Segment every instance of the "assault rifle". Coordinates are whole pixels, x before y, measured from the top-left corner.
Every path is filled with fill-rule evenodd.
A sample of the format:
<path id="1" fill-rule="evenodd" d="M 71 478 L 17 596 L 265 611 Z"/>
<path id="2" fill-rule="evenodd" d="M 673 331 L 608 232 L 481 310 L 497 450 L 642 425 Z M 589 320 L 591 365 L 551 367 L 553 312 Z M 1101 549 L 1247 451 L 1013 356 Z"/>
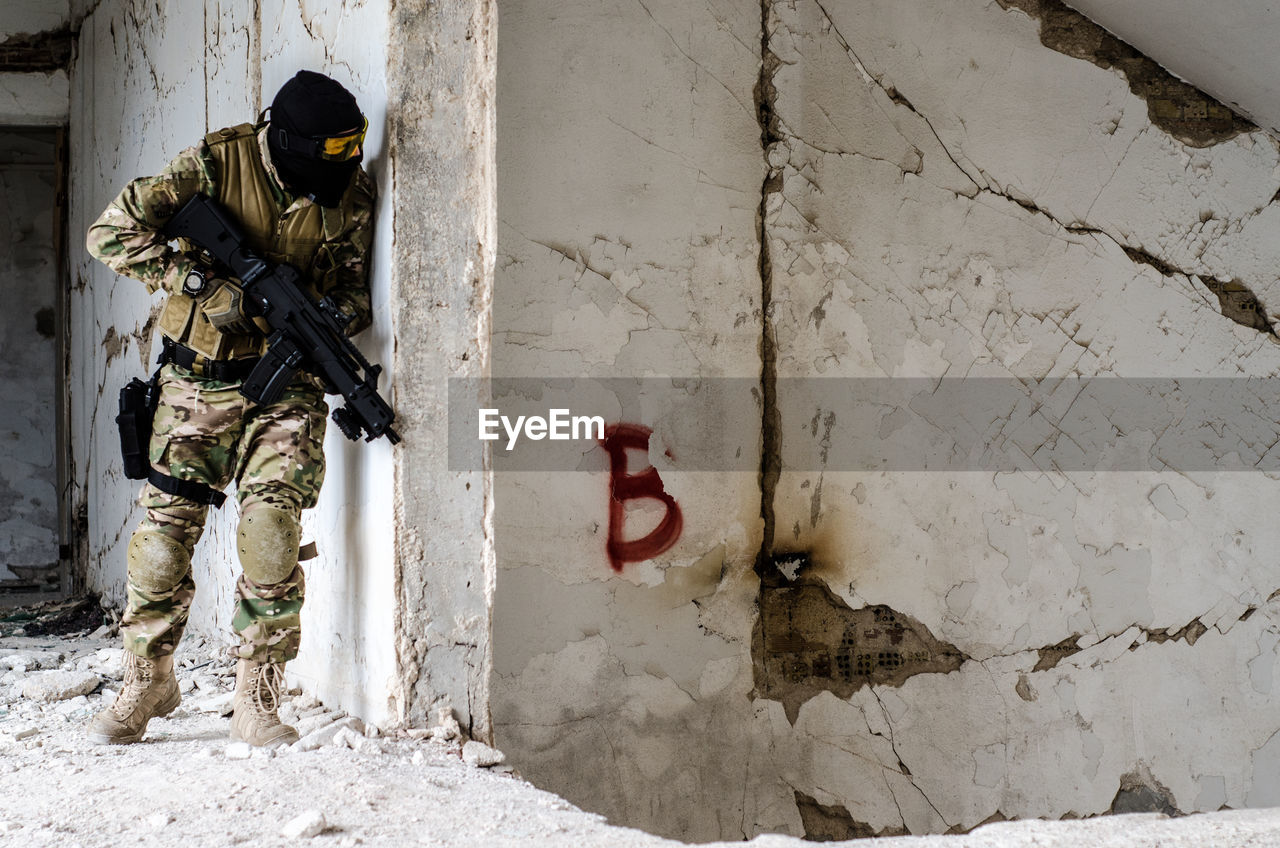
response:
<path id="1" fill-rule="evenodd" d="M 393 445 L 401 440 L 393 428 L 394 412 L 376 390 L 382 366 L 369 363 L 343 332 L 350 319 L 328 297 L 317 301 L 304 291 L 298 270 L 287 264 L 272 265 L 251 250 L 236 222 L 217 201 L 198 193 L 171 218 L 164 231 L 170 237 L 187 239 L 214 257 L 240 280 L 250 310 L 262 316 L 270 327 L 267 350 L 241 386 L 240 393 L 258 405 L 276 401 L 300 369 L 304 369 L 322 379 L 327 393 L 343 395 L 346 405 L 333 411 L 333 420 L 348 439 L 357 440 L 366 432 L 368 442 L 384 434 Z"/>

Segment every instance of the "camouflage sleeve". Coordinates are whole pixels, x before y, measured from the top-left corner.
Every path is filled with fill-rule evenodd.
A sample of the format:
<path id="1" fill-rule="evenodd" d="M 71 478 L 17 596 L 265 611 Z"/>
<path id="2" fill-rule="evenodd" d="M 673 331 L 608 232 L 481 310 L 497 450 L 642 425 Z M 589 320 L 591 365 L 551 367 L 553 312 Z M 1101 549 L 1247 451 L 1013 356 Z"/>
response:
<path id="1" fill-rule="evenodd" d="M 357 174 L 353 194 L 352 224 L 344 234 L 326 246 L 330 261 L 319 288 L 322 293 L 329 297 L 345 312 L 355 317 L 348 329 L 348 335 L 355 335 L 370 325 L 372 320 L 368 262 L 373 233 L 373 215 L 375 200 L 375 189 L 371 179 L 361 169 Z"/>
<path id="2" fill-rule="evenodd" d="M 129 183 L 88 230 L 86 249 L 96 258 L 118 273 L 140 279 L 153 293 L 160 288 L 172 293 L 180 292 L 182 284 L 193 263 L 184 255 L 171 248 L 160 230 L 178 208 L 197 192 L 213 194 L 213 163 L 203 142 L 197 146 L 183 150 L 158 176 L 138 178 Z"/>

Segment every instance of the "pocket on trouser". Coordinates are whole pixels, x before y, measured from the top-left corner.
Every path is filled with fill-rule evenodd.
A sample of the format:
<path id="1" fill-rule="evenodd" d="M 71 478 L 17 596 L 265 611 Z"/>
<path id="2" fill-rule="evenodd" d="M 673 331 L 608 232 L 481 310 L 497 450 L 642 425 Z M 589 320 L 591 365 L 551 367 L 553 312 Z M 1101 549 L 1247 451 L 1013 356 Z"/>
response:
<path id="1" fill-rule="evenodd" d="M 318 393 L 308 392 L 287 392 L 282 400 L 258 411 L 246 426 L 240 467 L 236 473 L 237 485 L 242 498 L 248 493 L 281 488 L 289 490 L 301 509 L 314 508 L 324 480 L 325 466 L 323 442 L 327 424 L 327 405 Z"/>
<path id="2" fill-rule="evenodd" d="M 171 366 L 165 366 L 161 375 L 161 392 L 154 419 L 149 451 L 151 464 L 156 470 L 179 479 L 199 481 L 219 490 L 229 482 L 245 403 L 235 388 L 202 389 L 196 383 L 176 377 Z"/>
<path id="3" fill-rule="evenodd" d="M 241 644 L 236 651 L 237 656 L 259 662 L 283 663 L 292 660 L 298 653 L 301 634 L 300 613 L 305 593 L 305 579 L 300 565 L 283 582 L 270 586 L 264 586 L 253 582 L 242 574 L 236 584 L 237 606 L 232 622 L 233 629 L 240 635 Z"/>

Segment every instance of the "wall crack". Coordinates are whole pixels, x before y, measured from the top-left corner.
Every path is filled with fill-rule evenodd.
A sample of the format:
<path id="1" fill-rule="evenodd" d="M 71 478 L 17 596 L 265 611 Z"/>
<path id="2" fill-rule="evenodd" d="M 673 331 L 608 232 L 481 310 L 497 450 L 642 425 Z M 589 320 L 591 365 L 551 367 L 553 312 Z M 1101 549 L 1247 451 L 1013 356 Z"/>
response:
<path id="1" fill-rule="evenodd" d="M 774 502 L 781 464 L 781 414 L 777 404 L 777 339 L 772 315 L 773 299 L 772 261 L 770 252 L 768 220 L 776 196 L 780 198 L 782 187 L 782 166 L 772 166 L 769 160 L 770 151 L 783 137 L 775 107 L 777 94 L 774 78 L 781 63 L 770 47 L 770 38 L 774 26 L 772 0 L 761 0 L 761 54 L 759 75 L 753 91 L 765 174 L 761 186 L 757 217 L 758 259 L 761 299 L 761 402 L 762 406 L 760 483 L 761 497 L 762 538 L 756 561 L 756 572 L 761 575 L 770 567 L 775 529 Z"/>

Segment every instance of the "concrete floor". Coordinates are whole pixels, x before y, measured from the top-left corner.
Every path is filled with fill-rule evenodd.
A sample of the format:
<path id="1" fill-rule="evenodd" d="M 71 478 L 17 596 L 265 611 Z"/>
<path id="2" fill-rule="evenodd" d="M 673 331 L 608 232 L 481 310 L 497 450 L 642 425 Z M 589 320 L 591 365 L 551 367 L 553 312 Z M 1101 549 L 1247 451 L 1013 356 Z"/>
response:
<path id="1" fill-rule="evenodd" d="M 171 718 L 154 720 L 141 744 L 117 747 L 91 746 L 81 734 L 84 721 L 113 697 L 120 672 L 120 655 L 115 638 L 0 636 L 0 843 L 30 846 L 117 846 L 126 842 L 182 846 L 291 845 L 313 838 L 316 845 L 441 846 L 673 846 L 681 843 L 615 826 L 523 781 L 507 766 L 484 768 L 464 760 L 461 740 L 422 738 L 422 731 L 385 733 L 353 723 L 348 732 L 332 732 L 341 715 L 299 694 L 288 699 L 282 713 L 313 737 L 279 753 L 256 752 L 228 743 L 226 718 L 231 666 L 218 649 L 188 638 L 177 660 L 185 700 Z M 1080 821 L 994 823 L 966 835 L 871 839 L 841 844 L 925 848 L 1005 848 L 1009 846 L 1105 846 L 1112 848 L 1280 845 L 1280 810 L 1225 811 L 1173 819 L 1154 814 L 1111 816 Z M 806 842 L 791 836 L 768 835 L 748 843 L 759 848 L 798 848 Z M 41 702 L 39 695 L 57 695 L 35 682 L 92 689 L 85 694 Z M 309 816 L 321 831 L 314 838 L 285 835 L 302 828 Z"/>

